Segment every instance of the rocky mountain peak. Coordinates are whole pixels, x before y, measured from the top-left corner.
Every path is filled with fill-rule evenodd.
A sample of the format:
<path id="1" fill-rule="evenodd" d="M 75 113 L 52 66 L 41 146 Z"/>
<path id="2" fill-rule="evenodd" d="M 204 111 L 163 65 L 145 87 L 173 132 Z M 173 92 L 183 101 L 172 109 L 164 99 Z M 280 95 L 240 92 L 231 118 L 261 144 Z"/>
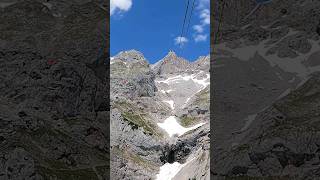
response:
<path id="1" fill-rule="evenodd" d="M 135 60 L 142 61 L 140 60 L 145 61 L 146 61 L 146 60 L 142 53 L 136 50 L 131 49 L 133 50 L 123 51 L 122 51 L 115 56 L 114 58 L 120 59 L 126 61 L 137 61 Z"/>
<path id="2" fill-rule="evenodd" d="M 181 57 L 180 57 L 173 51 L 169 51 L 167 55 L 157 63 L 154 65 L 152 69 L 154 70 L 156 74 L 163 74 L 170 73 L 179 72 L 184 69 L 185 69 L 190 66 L 190 62 Z"/>
<path id="3" fill-rule="evenodd" d="M 165 57 L 170 58 L 177 58 L 177 54 L 173 51 L 171 49 Z"/>
<path id="4" fill-rule="evenodd" d="M 209 107 L 209 83 L 210 77 L 207 71 L 192 72 L 192 63 L 179 56 L 173 51 L 169 51 L 160 61 L 150 66 L 140 66 L 139 60 L 132 63 L 113 56 L 110 68 L 110 91 L 111 109 L 110 113 L 111 147 L 111 175 L 117 179 L 156 179 L 186 179 L 185 177 L 194 177 L 194 179 L 207 179 L 210 174 L 209 169 Z M 177 164 L 181 164 L 181 168 L 187 164 L 192 166 L 183 170 L 173 178 L 174 172 L 170 173 L 172 177 L 167 177 L 168 171 L 165 169 L 174 169 L 170 166 Z M 116 55 L 121 58 L 130 58 L 140 54 L 136 51 L 125 51 Z M 139 160 L 126 163 L 120 163 L 129 158 Z M 195 173 L 191 169 L 201 169 Z"/>
<path id="5" fill-rule="evenodd" d="M 205 70 L 209 70 L 210 66 L 210 56 L 208 55 L 206 56 L 201 56 L 194 62 L 193 63 L 194 68 L 197 69 Z"/>
<path id="6" fill-rule="evenodd" d="M 168 53 L 161 61 L 163 61 L 163 63 L 165 63 L 170 61 L 174 62 L 172 61 L 186 61 L 186 60 L 178 56 L 174 51 L 170 50 Z"/>
<path id="7" fill-rule="evenodd" d="M 210 63 L 210 56 L 208 55 L 206 56 L 201 56 L 193 63 L 198 64 L 203 64 Z"/>

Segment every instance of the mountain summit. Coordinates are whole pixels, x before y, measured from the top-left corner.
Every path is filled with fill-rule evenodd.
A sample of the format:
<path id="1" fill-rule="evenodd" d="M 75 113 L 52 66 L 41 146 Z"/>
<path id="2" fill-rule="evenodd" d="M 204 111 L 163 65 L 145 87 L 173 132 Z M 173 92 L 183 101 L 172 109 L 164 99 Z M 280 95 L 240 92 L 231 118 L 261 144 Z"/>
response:
<path id="1" fill-rule="evenodd" d="M 133 50 L 123 51 L 119 52 L 117 55 L 112 58 L 116 59 L 120 59 L 126 61 L 134 61 L 139 60 L 137 61 L 141 60 L 146 61 L 146 60 L 142 53 L 136 50 L 131 49 Z"/>
<path id="2" fill-rule="evenodd" d="M 181 57 L 177 56 L 175 52 L 173 51 L 169 51 L 167 55 L 153 66 L 152 68 L 156 74 L 171 74 L 175 72 L 179 72 L 183 70 L 184 70 L 190 66 L 190 62 Z"/>
<path id="3" fill-rule="evenodd" d="M 169 58 L 173 59 L 173 60 L 178 58 L 178 57 L 174 51 L 170 50 L 166 56 L 165 57 L 165 58 Z"/>

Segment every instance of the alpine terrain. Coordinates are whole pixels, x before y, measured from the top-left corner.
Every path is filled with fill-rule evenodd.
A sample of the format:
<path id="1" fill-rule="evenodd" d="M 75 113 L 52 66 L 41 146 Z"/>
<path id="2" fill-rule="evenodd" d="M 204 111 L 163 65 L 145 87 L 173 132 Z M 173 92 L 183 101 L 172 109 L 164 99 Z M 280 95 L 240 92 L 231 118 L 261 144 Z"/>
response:
<path id="1" fill-rule="evenodd" d="M 211 75 L 213 84 L 212 121 L 211 125 L 213 132 L 212 141 L 211 172 L 213 179 L 291 179 L 299 180 L 311 179 L 319 179 L 320 173 L 320 47 L 320 1 L 312 0 L 273 0 L 263 4 L 257 5 L 257 1 L 249 0 L 231 0 L 227 1 L 217 0 L 212 2 L 212 6 L 215 7 L 212 18 L 213 37 Z"/>
<path id="2" fill-rule="evenodd" d="M 109 73 L 107 69 L 108 63 L 105 63 L 109 56 L 104 44 L 107 38 L 107 27 L 108 15 L 105 4 L 98 1 L 76 0 L 0 0 L 0 180 L 91 180 L 108 179 L 109 159 L 108 132 L 109 106 L 107 102 L 109 98 L 107 78 Z"/>
<path id="3" fill-rule="evenodd" d="M 209 64 L 209 56 L 200 57 L 194 62 L 190 62 L 178 56 L 171 51 L 162 59 L 155 64 L 151 64 L 144 58 L 143 54 L 135 50 L 119 52 L 116 56 L 110 58 L 111 108 L 111 138 L 111 175 L 112 179 L 134 179 L 179 180 L 198 179 L 196 180 L 210 179 L 209 138 L 210 134 L 209 113 L 209 89 L 210 85 Z"/>

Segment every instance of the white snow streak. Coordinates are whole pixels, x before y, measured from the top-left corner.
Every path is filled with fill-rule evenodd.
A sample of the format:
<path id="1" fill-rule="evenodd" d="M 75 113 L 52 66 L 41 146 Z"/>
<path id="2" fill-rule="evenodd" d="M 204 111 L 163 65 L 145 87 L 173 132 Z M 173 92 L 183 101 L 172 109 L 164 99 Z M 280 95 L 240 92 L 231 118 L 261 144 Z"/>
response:
<path id="1" fill-rule="evenodd" d="M 165 102 L 169 104 L 172 110 L 173 108 L 174 110 L 174 102 L 171 100 L 166 100 L 162 101 Z"/>
<path id="2" fill-rule="evenodd" d="M 170 77 L 165 80 L 155 81 L 157 83 L 164 83 L 168 84 L 172 83 L 176 83 L 176 81 L 187 81 L 191 80 L 198 84 L 205 86 L 205 87 L 210 84 L 210 82 L 206 82 L 210 77 L 210 75 L 208 74 L 206 74 L 206 78 L 199 80 L 195 78 L 198 74 L 202 73 L 202 70 L 200 73 L 188 75 L 181 75 Z"/>
<path id="3" fill-rule="evenodd" d="M 171 164 L 169 163 L 167 163 L 160 167 L 160 171 L 158 175 L 157 173 L 156 180 L 170 180 L 181 170 L 183 166 L 186 166 L 183 164 L 181 164 L 177 162 L 175 162 Z"/>
<path id="4" fill-rule="evenodd" d="M 190 163 L 195 159 L 194 157 L 190 159 L 190 157 L 189 157 L 186 163 L 182 164 L 178 163 L 180 162 L 175 162 L 171 164 L 169 163 L 167 163 L 160 167 L 160 171 L 159 174 L 156 175 L 156 180 L 170 180 L 185 166 Z"/>
<path id="5" fill-rule="evenodd" d="M 206 123 L 200 123 L 192 127 L 186 128 L 180 125 L 177 121 L 175 116 L 170 116 L 162 123 L 157 123 L 157 125 L 166 131 L 169 135 L 171 137 L 176 134 L 179 136 L 180 136 L 187 132 L 188 131 L 195 129 L 201 126 Z"/>
<path id="6" fill-rule="evenodd" d="M 203 72 L 204 71 L 200 71 L 200 72 L 196 74 L 186 75 L 181 75 L 170 77 L 164 80 L 156 81 L 156 83 L 161 83 L 172 84 L 176 85 L 176 83 L 180 83 L 182 81 L 193 81 L 198 91 L 194 93 L 191 97 L 186 97 L 185 105 L 190 100 L 192 96 L 196 94 L 205 88 L 211 83 L 207 81 L 211 78 L 209 74 L 205 74 L 205 78 L 199 79 L 195 78 L 202 74 Z M 170 138 L 171 137 L 175 135 L 176 135 L 180 136 L 189 131 L 197 128 L 205 124 L 206 123 L 200 123 L 194 126 L 187 128 L 184 127 L 179 124 L 175 116 L 170 116 L 162 123 L 157 123 L 158 126 L 166 131 Z M 193 160 L 192 158 L 191 160 L 189 160 L 184 164 L 180 164 L 179 162 L 175 162 L 171 164 L 167 163 L 160 167 L 160 170 L 156 177 L 156 180 L 170 180 L 185 166 Z M 174 101 L 172 100 L 165 100 L 162 102 L 165 102 L 169 104 L 172 110 L 174 110 Z M 168 93 L 172 91 L 174 91 L 174 90 L 171 89 L 167 90 L 160 90 L 160 92 L 165 93 L 163 94 Z"/>
<path id="7" fill-rule="evenodd" d="M 189 159 L 186 163 L 182 164 L 178 163 L 180 162 L 175 162 L 171 164 L 169 163 L 167 163 L 160 167 L 160 171 L 159 174 L 156 175 L 156 180 L 170 180 L 185 166 L 194 160 L 194 158 L 190 159 L 189 157 L 190 161 Z"/>
<path id="8" fill-rule="evenodd" d="M 225 43 L 220 43 L 222 44 L 216 45 L 219 49 L 228 50 L 233 53 L 232 57 L 235 57 L 245 61 L 249 60 L 257 53 L 260 55 L 269 62 L 271 66 L 278 66 L 282 69 L 287 72 L 296 73 L 301 79 L 306 78 L 306 76 L 312 72 L 319 70 L 320 68 L 307 68 L 301 63 L 306 59 L 311 56 L 310 55 L 319 50 L 320 46 L 317 41 L 312 40 L 308 40 L 311 44 L 312 45 L 312 49 L 307 53 L 306 54 L 302 54 L 297 52 L 299 54 L 297 57 L 293 58 L 288 57 L 284 58 L 280 58 L 277 54 L 267 55 L 266 54 L 269 49 L 269 46 L 265 44 L 270 40 L 266 40 L 261 42 L 260 41 L 259 45 L 256 45 L 241 47 L 233 49 L 227 47 Z M 290 29 L 289 33 L 285 36 L 280 39 L 279 42 L 285 38 L 298 33 L 300 32 Z"/>
<path id="9" fill-rule="evenodd" d="M 170 89 L 168 90 L 164 91 L 166 90 L 160 90 L 160 92 L 165 93 L 163 94 L 168 93 L 169 93 L 174 90 Z"/>
<path id="10" fill-rule="evenodd" d="M 116 63 L 115 62 L 114 60 L 113 62 L 114 58 L 115 57 L 110 57 L 110 64 Z"/>
<path id="11" fill-rule="evenodd" d="M 200 85 L 201 86 L 200 89 L 189 97 L 188 96 L 186 100 L 184 104 L 185 106 L 191 98 L 193 96 L 198 93 L 202 90 L 206 88 L 210 83 L 209 78 L 210 80 L 210 74 L 205 74 L 206 76 L 205 78 L 199 79 L 195 78 L 198 76 L 202 73 L 204 72 L 202 71 L 200 71 L 200 72 L 196 74 L 186 75 L 181 75 L 170 77 L 164 80 L 156 81 L 158 83 L 165 83 L 167 84 L 176 83 L 180 81 L 192 81 L 196 84 Z M 172 91 L 174 90 L 170 89 L 168 90 L 159 90 L 164 94 Z M 168 101 L 164 101 L 171 104 L 173 104 L 172 103 Z M 172 109 L 174 109 L 173 107 Z"/>
<path id="12" fill-rule="evenodd" d="M 207 86 L 211 83 L 206 81 L 210 78 L 210 75 L 208 74 L 206 74 L 206 78 L 200 80 L 196 79 L 193 77 L 192 78 L 192 79 L 194 82 L 199 84 L 203 86 L 198 92 L 202 90 L 207 87 Z"/>

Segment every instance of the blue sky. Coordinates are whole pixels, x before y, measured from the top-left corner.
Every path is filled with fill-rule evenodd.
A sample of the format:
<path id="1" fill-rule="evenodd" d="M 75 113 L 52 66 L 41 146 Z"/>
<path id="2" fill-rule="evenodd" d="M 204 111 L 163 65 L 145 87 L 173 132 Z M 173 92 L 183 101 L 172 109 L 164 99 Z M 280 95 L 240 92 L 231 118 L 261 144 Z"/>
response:
<path id="1" fill-rule="evenodd" d="M 188 0 L 111 0 L 110 14 L 111 12 L 110 27 L 111 30 L 110 35 L 111 40 L 110 42 L 111 56 L 116 55 L 119 51 L 134 49 L 143 53 L 146 58 L 150 63 L 154 63 L 162 58 L 167 54 L 169 50 L 173 50 L 180 56 L 192 61 L 197 59 L 199 56 L 208 55 L 210 50 L 210 38 L 209 33 L 210 13 L 209 0 L 196 0 L 195 8 L 191 20 L 188 34 L 185 33 L 181 39 L 183 46 L 180 48 L 177 41 L 181 33 L 186 6 Z M 193 0 L 190 0 L 189 11 L 191 10 Z M 185 29 L 186 29 L 187 23 L 186 21 Z"/>

